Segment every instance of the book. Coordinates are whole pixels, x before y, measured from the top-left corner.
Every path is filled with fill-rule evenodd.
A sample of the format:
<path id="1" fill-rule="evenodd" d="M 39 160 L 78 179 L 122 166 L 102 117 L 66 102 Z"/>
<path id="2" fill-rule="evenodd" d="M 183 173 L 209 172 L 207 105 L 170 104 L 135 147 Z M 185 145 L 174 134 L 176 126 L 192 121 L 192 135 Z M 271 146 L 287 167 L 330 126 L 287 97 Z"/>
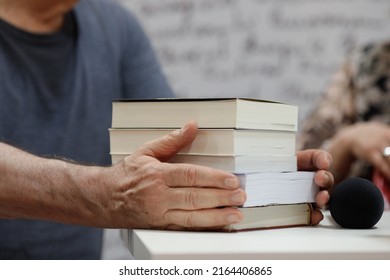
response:
<path id="1" fill-rule="evenodd" d="M 218 156 L 196 155 L 176 155 L 167 162 L 174 163 L 185 163 L 206 166 L 235 173 L 239 173 L 263 171 L 277 171 L 281 172 L 288 171 L 297 171 L 297 159 L 295 155 L 289 156 Z M 124 158 L 127 154 L 111 154 L 112 163 L 115 164 Z"/>
<path id="2" fill-rule="evenodd" d="M 298 171 L 296 172 L 261 172 L 236 174 L 240 181 L 240 187 L 247 193 L 247 200 L 242 207 L 266 206 L 276 204 L 315 203 L 315 196 L 319 190 L 314 181 L 314 176 L 315 172 L 303 171 Z"/>
<path id="3" fill-rule="evenodd" d="M 215 129 L 199 129 L 197 136 L 191 144 L 179 151 L 179 154 L 235 156 L 241 155 L 262 156 L 288 156 L 295 155 L 295 147 L 296 143 L 295 136 L 295 132 L 291 131 L 259 130 Z M 146 142 L 156 139 L 170 133 L 173 130 L 167 129 L 111 129 L 109 130 L 110 138 L 110 152 L 114 154 L 131 154 L 140 146 Z"/>
<path id="4" fill-rule="evenodd" d="M 117 100 L 113 102 L 112 113 L 112 128 L 177 128 L 181 127 L 188 121 L 193 120 L 197 122 L 199 127 L 204 128 L 225 128 L 248 129 L 282 130 L 289 131 L 297 131 L 298 114 L 298 110 L 297 106 L 270 101 L 256 99 L 242 98 L 163 98 L 159 99 L 143 99 Z"/>
<path id="5" fill-rule="evenodd" d="M 295 204 L 274 205 L 257 207 L 252 207 L 238 208 L 244 215 L 244 219 L 239 223 L 226 226 L 221 230 L 226 231 L 238 231 L 260 229 L 282 228 L 304 226 L 310 225 L 311 221 L 312 205 L 309 203 L 299 203 Z"/>

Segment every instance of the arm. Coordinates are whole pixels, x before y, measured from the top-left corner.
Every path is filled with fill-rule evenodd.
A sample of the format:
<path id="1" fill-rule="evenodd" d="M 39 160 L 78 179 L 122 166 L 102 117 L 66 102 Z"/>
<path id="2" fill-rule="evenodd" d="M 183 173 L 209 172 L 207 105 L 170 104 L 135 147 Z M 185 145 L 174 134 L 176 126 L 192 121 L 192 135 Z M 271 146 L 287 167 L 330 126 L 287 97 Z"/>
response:
<path id="1" fill-rule="evenodd" d="M 53 220 L 68 223 L 73 223 L 80 224 L 91 219 L 94 212 L 100 213 L 101 209 L 98 206 L 100 198 L 93 186 L 89 186 L 88 182 L 92 180 L 99 172 L 101 168 L 93 167 L 86 167 L 55 159 L 46 159 L 35 156 L 0 142 L 0 216 L 4 218 L 17 218 Z"/>
<path id="2" fill-rule="evenodd" d="M 192 141 L 197 133 L 197 126 L 192 122 L 183 128 L 162 138 L 144 145 L 134 154 L 112 167 L 94 167 L 78 165 L 60 160 L 40 158 L 4 144 L 0 144 L 0 216 L 6 218 L 44 219 L 67 223 L 101 227 L 136 228 L 200 229 L 205 228 L 215 228 L 241 221 L 242 215 L 236 208 L 215 208 L 221 206 L 236 206 L 242 204 L 246 198 L 245 193 L 240 189 L 237 178 L 229 173 L 205 167 L 183 164 L 171 164 L 160 162 L 175 154 L 178 150 Z"/>

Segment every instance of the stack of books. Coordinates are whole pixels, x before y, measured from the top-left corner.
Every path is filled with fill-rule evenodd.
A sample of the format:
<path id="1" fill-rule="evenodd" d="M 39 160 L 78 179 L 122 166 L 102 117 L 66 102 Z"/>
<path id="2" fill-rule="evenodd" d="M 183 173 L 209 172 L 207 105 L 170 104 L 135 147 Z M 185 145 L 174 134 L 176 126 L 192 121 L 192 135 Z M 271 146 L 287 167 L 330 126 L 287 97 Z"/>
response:
<path id="1" fill-rule="evenodd" d="M 222 98 L 188 99 L 172 98 L 174 99 L 151 99 L 119 100 L 113 102 L 112 126 L 109 131 L 110 135 L 110 153 L 114 164 L 133 152 L 145 142 L 155 139 L 183 126 L 187 121 L 192 120 L 197 122 L 199 129 L 198 135 L 191 145 L 182 149 L 170 162 L 175 163 L 188 163 L 207 166 L 225 170 L 235 174 L 240 178 L 241 187 L 245 189 L 248 199 L 240 208 L 244 215 L 244 220 L 240 223 L 226 227 L 227 232 L 248 229 L 310 225 L 311 204 L 318 189 L 313 183 L 314 172 L 297 172 L 296 137 L 298 118 L 298 106 L 263 100 L 242 98 Z"/>

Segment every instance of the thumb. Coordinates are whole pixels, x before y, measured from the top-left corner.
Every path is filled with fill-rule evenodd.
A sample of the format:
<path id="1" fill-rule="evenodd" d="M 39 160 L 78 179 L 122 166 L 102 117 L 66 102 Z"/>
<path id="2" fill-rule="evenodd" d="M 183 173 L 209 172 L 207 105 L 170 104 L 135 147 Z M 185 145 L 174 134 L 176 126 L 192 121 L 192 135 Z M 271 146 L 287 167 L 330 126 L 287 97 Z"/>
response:
<path id="1" fill-rule="evenodd" d="M 179 152 L 183 148 L 188 145 L 192 143 L 195 138 L 197 134 L 198 129 L 196 121 L 189 121 L 185 126 L 180 129 L 175 130 L 168 134 L 158 139 L 150 141 L 141 146 L 134 154 L 141 155 L 145 155 L 153 157 L 158 159 L 161 161 L 167 161 Z"/>

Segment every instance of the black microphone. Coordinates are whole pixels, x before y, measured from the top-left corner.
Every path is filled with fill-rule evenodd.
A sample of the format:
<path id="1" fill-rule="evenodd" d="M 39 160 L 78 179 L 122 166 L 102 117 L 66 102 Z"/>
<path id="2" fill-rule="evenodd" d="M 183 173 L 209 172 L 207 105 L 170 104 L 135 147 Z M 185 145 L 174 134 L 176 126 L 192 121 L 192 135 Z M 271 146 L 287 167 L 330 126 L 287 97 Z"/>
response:
<path id="1" fill-rule="evenodd" d="M 334 186 L 334 188 L 329 201 L 329 209 L 332 217 L 336 223 L 345 228 L 358 229 L 368 229 L 373 227 L 381 218 L 384 210 L 384 198 L 379 188 L 370 181 L 362 178 L 349 178 Z"/>

